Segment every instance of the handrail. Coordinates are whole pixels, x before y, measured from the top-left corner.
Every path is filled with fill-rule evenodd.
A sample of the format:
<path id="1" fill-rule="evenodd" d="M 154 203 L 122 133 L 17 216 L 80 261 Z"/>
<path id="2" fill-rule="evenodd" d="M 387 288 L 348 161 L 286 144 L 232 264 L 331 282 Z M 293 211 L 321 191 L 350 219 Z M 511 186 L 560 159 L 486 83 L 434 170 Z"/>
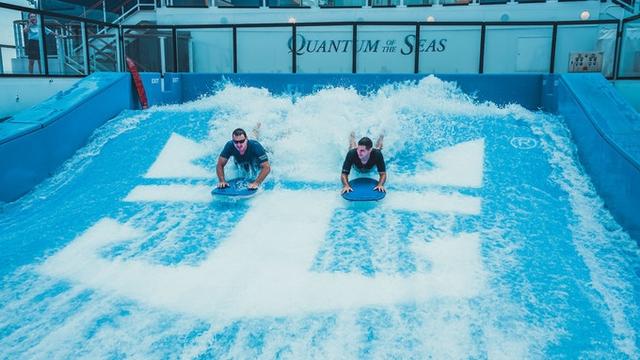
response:
<path id="1" fill-rule="evenodd" d="M 111 27 L 117 27 L 117 25 L 110 23 L 100 21 L 81 17 L 70 15 L 62 14 L 50 11 L 26 7 L 0 2 L 0 8 L 21 11 L 29 13 L 33 13 L 46 16 L 71 20 L 99 25 Z"/>
<path id="2" fill-rule="evenodd" d="M 295 22 L 296 27 L 344 26 L 417 26 L 488 26 L 527 26 L 582 25 L 617 24 L 619 20 L 611 19 L 606 20 L 550 21 L 516 21 L 510 22 L 486 21 L 441 21 L 437 22 L 419 21 L 340 21 L 318 22 Z M 154 25 L 150 24 L 138 25 L 122 25 L 122 28 L 131 29 L 195 29 L 218 28 L 259 28 L 282 27 L 292 27 L 291 23 L 278 22 L 280 23 L 255 23 L 229 24 L 188 24 L 166 25 Z"/>
<path id="3" fill-rule="evenodd" d="M 620 41 L 622 34 L 621 21 L 617 19 L 598 20 L 532 21 L 512 21 L 508 22 L 496 21 L 442 21 L 438 22 L 426 21 L 335 21 L 321 22 L 317 21 L 307 22 L 285 23 L 281 22 L 267 23 L 221 24 L 189 24 L 167 25 L 146 24 L 130 25 L 116 25 L 100 21 L 8 4 L 0 2 L 0 8 L 5 8 L 39 14 L 44 18 L 45 16 L 76 21 L 86 24 L 97 25 L 103 27 L 94 34 L 100 37 L 106 37 L 105 33 L 110 30 L 117 30 L 117 34 L 108 36 L 116 39 L 116 48 L 123 46 L 123 39 L 128 38 L 150 36 L 146 34 L 123 34 L 127 30 L 164 30 L 172 34 L 166 38 L 173 42 L 173 51 L 174 67 L 173 71 L 177 71 L 178 48 L 177 43 L 177 31 L 188 29 L 233 29 L 233 71 L 237 73 L 237 29 L 250 28 L 286 28 L 291 29 L 292 34 L 296 34 L 296 29 L 304 27 L 319 27 L 348 26 L 352 28 L 353 38 L 357 38 L 358 28 L 370 26 L 404 26 L 416 28 L 416 39 L 420 36 L 420 29 L 436 26 L 441 27 L 458 26 L 477 27 L 481 34 L 480 58 L 478 72 L 483 74 L 485 62 L 483 42 L 489 27 L 548 27 L 553 29 L 553 37 L 551 45 L 551 55 L 549 73 L 554 72 L 557 31 L 559 27 L 578 25 L 617 25 L 616 42 Z M 614 66 L 613 79 L 617 79 L 620 59 L 621 46 L 616 45 L 613 57 Z M 75 54 L 85 48 L 91 47 L 99 51 L 99 48 L 87 42 L 75 48 L 71 53 Z M 296 72 L 297 54 L 293 50 L 291 59 L 293 72 Z M 356 71 L 357 52 L 352 50 L 352 71 Z M 115 53 L 117 65 L 123 63 L 123 55 L 120 50 Z M 419 64 L 420 58 L 416 55 L 414 59 L 414 73 L 419 72 Z M 136 0 L 136 4 L 130 11 L 141 5 L 140 0 Z M 639 17 L 635 16 L 624 20 L 631 21 Z M 50 74 L 45 70 L 45 76 Z M 114 42 L 109 42 L 110 47 Z"/>

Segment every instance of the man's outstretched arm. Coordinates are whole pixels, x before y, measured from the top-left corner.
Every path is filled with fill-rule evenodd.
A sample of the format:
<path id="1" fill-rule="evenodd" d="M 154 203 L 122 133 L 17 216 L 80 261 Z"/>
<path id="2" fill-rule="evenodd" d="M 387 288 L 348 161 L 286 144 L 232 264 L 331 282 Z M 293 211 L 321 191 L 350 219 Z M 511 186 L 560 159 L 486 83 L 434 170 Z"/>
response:
<path id="1" fill-rule="evenodd" d="M 249 189 L 256 189 L 259 187 L 270 172 L 270 166 L 269 161 L 264 161 L 266 162 L 261 163 L 260 167 L 261 165 L 260 171 L 254 182 L 250 183 L 248 186 Z"/>
<path id="2" fill-rule="evenodd" d="M 219 182 L 217 186 L 219 188 L 225 188 L 229 186 L 225 179 L 224 168 L 225 166 L 228 161 L 228 159 L 221 156 L 218 159 L 216 167 L 216 172 L 218 179 Z"/>

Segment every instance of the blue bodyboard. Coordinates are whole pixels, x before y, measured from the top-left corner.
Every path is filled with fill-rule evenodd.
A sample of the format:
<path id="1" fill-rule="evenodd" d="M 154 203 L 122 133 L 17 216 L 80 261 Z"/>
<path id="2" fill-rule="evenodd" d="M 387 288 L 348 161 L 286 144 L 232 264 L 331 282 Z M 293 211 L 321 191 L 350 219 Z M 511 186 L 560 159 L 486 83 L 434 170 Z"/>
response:
<path id="1" fill-rule="evenodd" d="M 374 189 L 378 182 L 376 180 L 369 178 L 357 178 L 349 181 L 350 186 L 352 187 L 353 191 L 342 194 L 343 198 L 350 201 L 379 201 L 385 197 L 386 193 L 375 190 Z"/>
<path id="2" fill-rule="evenodd" d="M 247 187 L 250 182 L 249 180 L 242 178 L 237 178 L 228 181 L 229 186 L 221 189 L 216 187 L 212 190 L 211 194 L 215 196 L 226 196 L 239 198 L 244 197 L 249 197 L 255 195 L 257 192 L 257 190 L 252 190 Z"/>

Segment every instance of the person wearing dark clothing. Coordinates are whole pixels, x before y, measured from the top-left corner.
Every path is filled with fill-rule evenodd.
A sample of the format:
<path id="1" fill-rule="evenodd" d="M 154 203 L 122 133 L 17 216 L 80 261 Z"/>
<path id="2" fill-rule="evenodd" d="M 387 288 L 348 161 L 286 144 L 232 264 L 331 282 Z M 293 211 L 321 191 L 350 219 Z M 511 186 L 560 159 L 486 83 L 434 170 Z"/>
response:
<path id="1" fill-rule="evenodd" d="M 342 173 L 348 175 L 352 167 L 355 166 L 358 172 L 369 172 L 375 165 L 379 173 L 387 171 L 386 170 L 384 159 L 382 153 L 379 149 L 373 148 L 370 153 L 368 161 L 366 163 L 362 163 L 361 159 L 359 158 L 357 149 L 351 149 L 347 154 L 342 167 Z"/>
<path id="2" fill-rule="evenodd" d="M 381 151 L 382 147 L 382 142 L 383 136 L 381 135 L 376 144 L 377 148 L 373 148 L 373 143 L 368 137 L 364 137 L 358 141 L 356 146 L 355 141 L 354 134 L 351 134 L 350 149 L 347 154 L 343 163 L 342 170 L 341 179 L 343 187 L 342 193 L 353 191 L 349 183 L 348 177 L 350 173 L 351 168 L 355 167 L 357 172 L 368 172 L 375 166 L 379 174 L 379 180 L 374 189 L 377 191 L 386 192 L 384 185 L 386 181 L 386 168 L 383 155 Z"/>
<path id="3" fill-rule="evenodd" d="M 41 29 L 36 13 L 30 13 L 28 17 L 28 24 L 23 28 L 25 44 L 25 49 L 29 63 L 28 64 L 29 73 L 33 73 L 34 67 L 34 63 L 38 62 L 38 70 L 41 74 L 40 61 L 40 48 L 41 35 L 40 33 Z M 45 27 L 45 31 L 48 36 L 54 32 Z"/>
<path id="4" fill-rule="evenodd" d="M 217 188 L 224 188 L 229 186 L 225 179 L 225 174 L 224 169 L 230 157 L 233 157 L 237 166 L 248 175 L 251 176 L 257 172 L 257 177 L 248 186 L 249 189 L 257 189 L 268 175 L 270 171 L 270 166 L 267 155 L 262 145 L 257 141 L 248 139 L 246 133 L 243 129 L 238 128 L 233 131 L 232 136 L 232 140 L 226 143 L 218 159 L 216 170 L 219 182 Z"/>

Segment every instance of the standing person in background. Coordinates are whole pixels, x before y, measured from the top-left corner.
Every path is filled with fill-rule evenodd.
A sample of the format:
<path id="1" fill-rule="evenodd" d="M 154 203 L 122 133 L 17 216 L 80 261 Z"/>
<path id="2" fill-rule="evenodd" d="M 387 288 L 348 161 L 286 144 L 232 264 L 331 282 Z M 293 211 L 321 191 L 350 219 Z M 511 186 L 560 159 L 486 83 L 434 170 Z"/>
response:
<path id="1" fill-rule="evenodd" d="M 38 72 L 42 73 L 40 62 L 40 52 L 41 30 L 37 15 L 31 12 L 28 16 L 28 23 L 23 29 L 25 44 L 25 48 L 29 63 L 28 68 L 30 74 L 33 74 L 34 66 L 34 62 L 38 61 Z M 48 35 L 54 32 L 46 28 L 45 31 Z"/>

